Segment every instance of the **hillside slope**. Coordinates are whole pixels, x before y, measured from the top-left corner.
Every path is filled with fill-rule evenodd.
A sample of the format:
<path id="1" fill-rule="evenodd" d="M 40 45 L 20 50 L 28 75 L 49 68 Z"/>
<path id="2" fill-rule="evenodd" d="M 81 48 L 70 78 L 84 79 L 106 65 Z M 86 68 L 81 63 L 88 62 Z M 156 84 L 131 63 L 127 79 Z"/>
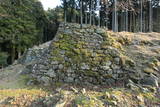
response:
<path id="1" fill-rule="evenodd" d="M 100 107 L 113 106 L 124 107 L 147 106 L 158 107 L 160 104 L 159 98 L 160 96 L 159 92 L 160 74 L 160 33 L 136 33 L 122 32 L 114 33 L 105 29 L 87 25 L 83 26 L 82 30 L 78 24 L 66 24 L 65 30 L 62 23 L 55 37 L 51 42 L 49 42 L 32 48 L 25 52 L 22 58 L 9 67 L 0 72 L 0 82 L 0 105 L 5 106 L 13 106 L 48 107 L 54 106 L 59 107 L 70 107 L 74 106 L 87 107 Z"/>

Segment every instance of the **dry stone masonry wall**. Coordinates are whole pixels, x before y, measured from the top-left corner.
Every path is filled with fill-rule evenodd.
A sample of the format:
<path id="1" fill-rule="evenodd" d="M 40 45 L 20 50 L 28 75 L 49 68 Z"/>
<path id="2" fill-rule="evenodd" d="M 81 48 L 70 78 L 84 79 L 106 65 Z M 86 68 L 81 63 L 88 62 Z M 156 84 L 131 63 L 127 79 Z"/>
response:
<path id="1" fill-rule="evenodd" d="M 136 64 L 132 59 L 125 55 L 125 53 L 120 43 L 114 38 L 109 35 L 105 29 L 100 28 L 92 26 L 84 25 L 82 30 L 78 24 L 66 24 L 65 29 L 62 24 L 61 24 L 58 31 L 56 36 L 50 44 L 48 48 L 49 52 L 43 53 L 38 61 L 31 64 L 26 67 L 31 68 L 32 72 L 29 72 L 35 80 L 45 85 L 51 85 L 55 83 L 68 83 L 88 85 L 92 84 L 93 85 L 111 85 L 120 83 L 124 83 L 128 81 L 128 80 L 133 78 L 136 82 L 142 79 L 141 75 L 137 72 L 135 68 Z"/>

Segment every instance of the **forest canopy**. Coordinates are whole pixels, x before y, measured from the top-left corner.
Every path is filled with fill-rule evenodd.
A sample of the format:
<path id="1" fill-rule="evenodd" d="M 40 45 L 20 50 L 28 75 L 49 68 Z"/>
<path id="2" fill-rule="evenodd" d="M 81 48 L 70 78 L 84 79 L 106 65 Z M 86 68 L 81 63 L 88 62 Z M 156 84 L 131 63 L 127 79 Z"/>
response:
<path id="1" fill-rule="evenodd" d="M 49 30 L 55 28 L 55 23 L 52 22 L 49 17 L 51 17 L 54 15 L 50 16 L 46 16 L 48 15 L 52 15 L 48 12 L 45 12 L 42 6 L 41 2 L 40 2 L 37 0 L 1 0 L 0 3 L 0 67 L 3 65 L 1 64 L 6 65 L 6 59 L 9 64 L 11 63 L 16 59 L 28 48 L 34 46 L 32 45 L 37 45 L 48 40 L 49 39 L 51 39 L 54 34 L 52 34 L 56 31 L 52 30 Z M 54 28 L 49 28 L 48 26 L 52 26 Z M 48 32 L 49 33 L 44 33 L 44 32 Z"/>

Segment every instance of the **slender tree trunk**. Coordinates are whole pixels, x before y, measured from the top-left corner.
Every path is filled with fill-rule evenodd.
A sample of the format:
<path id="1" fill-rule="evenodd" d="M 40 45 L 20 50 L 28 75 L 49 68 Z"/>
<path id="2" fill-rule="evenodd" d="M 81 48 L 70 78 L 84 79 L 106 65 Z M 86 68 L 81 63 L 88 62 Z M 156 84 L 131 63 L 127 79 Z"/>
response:
<path id="1" fill-rule="evenodd" d="M 135 27 L 136 31 L 136 32 L 140 31 L 137 29 L 139 29 L 138 24 L 139 26 L 138 20 L 139 22 L 139 15 L 136 14 L 135 17 L 135 22 L 136 26 L 135 24 L 136 29 Z"/>
<path id="2" fill-rule="evenodd" d="M 128 13 L 128 6 L 125 10 L 125 31 L 128 32 L 128 16 L 129 18 Z M 129 3 L 127 1 L 127 7 Z"/>
<path id="3" fill-rule="evenodd" d="M 133 27 L 133 31 L 136 32 L 136 19 L 134 11 L 133 13 L 133 25 L 134 23 Z"/>
<path id="4" fill-rule="evenodd" d="M 123 18 L 124 14 L 122 11 L 121 14 L 120 17 L 121 15 L 120 24 L 121 22 L 120 27 L 120 31 L 124 31 L 124 16 Z"/>
<path id="5" fill-rule="evenodd" d="M 92 25 L 92 4 L 93 6 L 92 0 L 90 0 L 90 25 Z"/>
<path id="6" fill-rule="evenodd" d="M 138 32 L 141 32 L 141 13 L 139 11 L 138 16 L 138 29 L 139 27 Z"/>
<path id="7" fill-rule="evenodd" d="M 13 63 L 15 59 L 15 47 L 12 43 L 11 52 L 11 63 Z"/>
<path id="8" fill-rule="evenodd" d="M 72 1 L 71 5 L 72 3 L 71 8 L 71 13 L 70 18 L 72 19 L 70 19 L 72 23 L 74 22 L 74 18 L 75 14 L 74 16 L 74 11 L 75 7 L 74 9 L 75 5 L 75 0 L 72 0 Z"/>
<path id="9" fill-rule="evenodd" d="M 80 21 L 81 25 L 80 27 L 82 28 L 83 20 L 83 8 L 82 10 L 83 6 L 83 0 L 80 1 L 81 11 L 81 23 Z"/>
<path id="10" fill-rule="evenodd" d="M 85 14 L 85 24 L 88 24 L 87 19 L 88 21 L 88 16 L 86 11 Z"/>
<path id="11" fill-rule="evenodd" d="M 67 9 L 66 11 L 67 7 L 67 5 L 66 7 L 67 3 L 66 0 L 64 0 L 64 27 L 65 29 L 65 25 L 67 21 L 67 11 L 66 13 Z"/>
<path id="12" fill-rule="evenodd" d="M 143 27 L 143 1 L 141 0 L 140 7 L 140 32 L 144 32 L 142 31 Z"/>
<path id="13" fill-rule="evenodd" d="M 74 23 L 73 22 L 74 16 L 74 12 L 72 11 L 74 11 L 72 7 L 71 11 L 70 20 L 70 22 Z"/>
<path id="14" fill-rule="evenodd" d="M 21 56 L 21 53 L 22 52 L 18 51 L 18 60 Z"/>
<path id="15" fill-rule="evenodd" d="M 114 21 L 115 18 L 114 11 L 112 11 L 112 30 L 114 31 L 115 30 L 114 28 L 115 26 L 114 27 L 115 23 L 115 19 Z"/>
<path id="16" fill-rule="evenodd" d="M 98 20 L 98 27 L 100 27 L 101 18 L 100 11 L 100 4 L 99 6 L 98 17 L 97 22 Z"/>
<path id="17" fill-rule="evenodd" d="M 143 20 L 144 18 L 143 23 L 143 27 L 142 31 L 145 32 L 146 30 L 146 20 L 145 22 L 146 19 L 145 12 L 143 12 Z"/>
<path id="18" fill-rule="evenodd" d="M 20 50 L 21 47 L 18 43 L 18 50 L 17 48 L 18 54 L 18 58 L 20 58 L 21 54 L 21 48 Z"/>
<path id="19" fill-rule="evenodd" d="M 95 15 L 93 13 L 93 25 L 95 25 Z"/>
<path id="20" fill-rule="evenodd" d="M 112 16 L 114 16 L 113 20 L 114 18 L 113 25 L 113 30 L 114 32 L 118 32 L 118 28 L 117 17 L 117 0 L 114 0 L 114 15 Z"/>
<path id="21" fill-rule="evenodd" d="M 99 13 L 98 24 L 99 28 L 101 26 L 100 23 L 101 18 L 100 17 L 100 10 Z"/>
<path id="22" fill-rule="evenodd" d="M 117 5 L 117 0 L 115 0 L 114 13 L 114 23 L 115 21 L 114 25 L 115 33 L 117 31 L 116 26 L 117 28 L 117 15 L 116 8 L 117 10 L 116 3 Z"/>
<path id="23" fill-rule="evenodd" d="M 101 3 L 101 0 L 99 0 L 98 3 L 99 14 L 98 21 L 98 25 L 100 28 L 100 23 L 101 17 L 100 13 L 101 9 L 100 7 Z"/>
<path id="24" fill-rule="evenodd" d="M 72 22 L 75 23 L 76 21 L 76 16 L 77 15 L 73 14 Z"/>
<path id="25" fill-rule="evenodd" d="M 130 20 L 129 18 L 130 22 L 130 26 L 129 31 L 132 32 L 132 12 L 130 12 Z"/>
<path id="26" fill-rule="evenodd" d="M 105 2 L 106 8 L 106 27 L 108 30 L 108 1 Z"/>
<path id="27" fill-rule="evenodd" d="M 149 0 L 149 32 L 152 32 L 153 30 L 153 29 L 152 26 L 153 28 L 152 22 L 153 24 L 152 18 L 153 14 L 152 16 L 152 0 Z"/>
<path id="28" fill-rule="evenodd" d="M 125 17 L 125 31 L 128 31 L 128 10 L 126 8 Z"/>
<path id="29" fill-rule="evenodd" d="M 65 19 L 64 17 L 64 22 L 66 25 L 67 19 L 66 9 L 64 15 Z"/>

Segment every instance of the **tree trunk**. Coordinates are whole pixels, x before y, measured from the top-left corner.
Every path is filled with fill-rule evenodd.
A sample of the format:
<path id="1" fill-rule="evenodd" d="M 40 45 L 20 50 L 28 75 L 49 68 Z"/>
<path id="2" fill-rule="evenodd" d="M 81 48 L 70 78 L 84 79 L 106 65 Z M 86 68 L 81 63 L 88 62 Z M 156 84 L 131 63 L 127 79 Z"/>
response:
<path id="1" fill-rule="evenodd" d="M 21 47 L 18 43 L 17 52 L 18 53 L 17 58 L 19 59 L 21 55 L 21 48 L 20 50 Z"/>
<path id="2" fill-rule="evenodd" d="M 153 26 L 152 23 L 152 2 L 153 1 L 149 0 L 149 32 L 152 32 L 153 31 L 152 26 Z"/>
<path id="3" fill-rule="evenodd" d="M 92 25 L 92 4 L 93 6 L 92 0 L 90 0 L 90 25 Z"/>
<path id="4" fill-rule="evenodd" d="M 132 18 L 131 12 L 129 12 L 129 23 L 128 27 L 129 27 L 128 31 L 131 32 L 131 30 Z"/>
<path id="5" fill-rule="evenodd" d="M 135 22 L 136 24 L 135 19 L 135 15 L 133 11 L 133 32 L 135 32 L 135 24 L 136 26 Z"/>
<path id="6" fill-rule="evenodd" d="M 81 26 L 80 26 L 82 29 L 83 19 L 83 8 L 82 10 L 83 6 L 83 0 L 80 1 L 81 11 L 81 22 L 80 20 Z"/>
<path id="7" fill-rule="evenodd" d="M 67 7 L 67 5 L 66 7 L 67 3 L 66 0 L 64 0 L 64 27 L 65 29 L 65 25 L 67 21 L 67 11 L 66 13 L 67 9 L 66 11 Z"/>
<path id="8" fill-rule="evenodd" d="M 13 63 L 15 59 L 15 47 L 12 43 L 11 52 L 11 63 Z"/>
<path id="9" fill-rule="evenodd" d="M 107 0 L 105 4 L 106 6 L 106 27 L 108 30 L 108 4 Z"/>
<path id="10" fill-rule="evenodd" d="M 95 15 L 93 13 L 93 25 L 95 25 Z"/>
<path id="11" fill-rule="evenodd" d="M 145 27 L 146 29 L 146 20 L 145 22 L 146 19 L 145 12 L 143 12 L 143 27 L 142 31 L 145 32 L 146 31 Z"/>
<path id="12" fill-rule="evenodd" d="M 141 0 L 140 6 L 141 4 L 140 9 L 140 32 L 144 32 L 142 31 L 143 25 L 143 1 Z"/>
<path id="13" fill-rule="evenodd" d="M 117 17 L 117 0 L 114 0 L 114 10 L 112 18 L 113 16 L 112 20 L 113 18 L 112 22 L 113 20 L 113 25 L 112 23 L 113 27 L 113 31 L 116 32 L 118 32 L 118 28 Z"/>
<path id="14" fill-rule="evenodd" d="M 121 20 L 120 31 L 125 31 L 125 23 L 124 20 L 125 22 L 124 17 L 124 12 L 122 10 L 121 15 Z"/>
<path id="15" fill-rule="evenodd" d="M 85 13 L 85 24 L 88 24 L 87 20 L 88 22 L 88 16 L 86 11 Z"/>
<path id="16" fill-rule="evenodd" d="M 115 15 L 114 17 L 114 11 L 112 11 L 112 30 L 114 31 L 115 19 L 114 21 L 115 17 L 114 19 Z"/>
<path id="17" fill-rule="evenodd" d="M 125 17 L 125 31 L 128 31 L 128 10 L 126 8 Z"/>
<path id="18" fill-rule="evenodd" d="M 101 0 L 99 0 L 98 3 L 99 14 L 98 19 L 98 25 L 100 28 L 100 23 L 101 17 L 100 13 L 101 9 L 100 7 L 101 3 Z"/>

